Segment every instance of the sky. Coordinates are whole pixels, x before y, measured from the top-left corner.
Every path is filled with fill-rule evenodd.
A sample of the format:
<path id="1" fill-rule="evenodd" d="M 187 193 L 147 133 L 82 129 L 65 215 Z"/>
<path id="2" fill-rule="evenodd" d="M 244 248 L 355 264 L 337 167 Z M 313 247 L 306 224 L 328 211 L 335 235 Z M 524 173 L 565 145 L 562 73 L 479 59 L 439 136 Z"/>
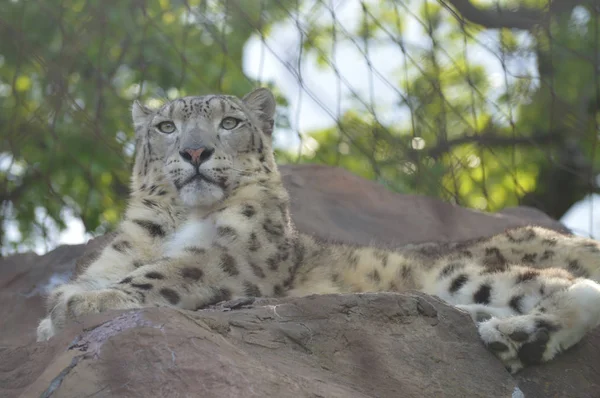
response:
<path id="1" fill-rule="evenodd" d="M 259 36 L 252 37 L 245 46 L 243 68 L 247 75 L 260 81 L 274 83 L 288 99 L 290 104 L 290 130 L 278 131 L 275 136 L 275 146 L 283 148 L 297 148 L 300 143 L 299 135 L 303 137 L 303 151 L 315 150 L 316 141 L 305 136 L 307 132 L 331 126 L 348 109 L 373 108 L 379 119 L 390 124 L 408 122 L 409 114 L 398 109 L 399 77 L 399 68 L 405 60 L 397 44 L 391 42 L 369 47 L 369 57 L 364 56 L 364 48 L 359 44 L 343 39 L 344 32 L 354 32 L 362 19 L 361 0 L 330 0 L 336 17 L 335 21 L 340 40 L 336 42 L 335 50 L 328 53 L 329 66 L 319 66 L 316 55 L 303 53 L 299 60 L 302 36 L 298 27 L 314 21 L 330 24 L 332 20 L 330 10 L 311 11 L 310 2 L 306 2 L 304 10 L 298 18 L 275 25 L 264 42 Z M 496 94 L 500 94 L 504 86 L 504 70 L 499 60 L 489 52 L 498 46 L 497 31 L 485 31 L 477 37 L 481 44 L 473 44 L 468 47 L 468 59 L 483 65 L 487 71 Z M 34 250 L 41 254 L 61 244 L 76 244 L 85 242 L 92 236 L 86 233 L 82 223 L 66 210 L 67 229 L 59 233 L 53 226 L 49 225 L 51 233 L 57 239 L 44 243 L 41 238 Z M 596 196 L 574 206 L 562 219 L 567 226 L 576 228 L 576 232 L 585 235 L 595 232 L 589 230 L 600 218 L 595 212 L 592 224 L 590 208 L 600 205 L 600 197 Z M 429 38 L 415 18 L 407 14 L 404 39 L 408 48 L 425 49 L 431 45 Z M 514 74 L 525 73 L 536 75 L 535 59 L 532 57 L 507 66 Z M 18 229 L 10 223 L 7 227 L 7 237 L 11 240 L 19 240 Z M 0 168 L 6 167 L 7 159 L 0 156 Z M 39 209 L 37 218 L 44 219 L 44 210 Z M 524 43 L 530 39 L 524 34 L 519 38 Z M 356 101 L 356 97 L 363 99 L 366 105 Z"/>

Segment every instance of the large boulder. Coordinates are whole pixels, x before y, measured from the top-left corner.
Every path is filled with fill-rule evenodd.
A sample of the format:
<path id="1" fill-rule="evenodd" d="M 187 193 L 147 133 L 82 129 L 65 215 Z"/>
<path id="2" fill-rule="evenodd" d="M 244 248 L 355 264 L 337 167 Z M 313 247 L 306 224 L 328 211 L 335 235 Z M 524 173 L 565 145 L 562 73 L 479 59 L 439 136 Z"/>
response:
<path id="1" fill-rule="evenodd" d="M 292 203 L 292 214 L 298 229 L 304 232 L 341 241 L 362 244 L 376 242 L 393 246 L 397 245 L 430 241 L 455 241 L 493 235 L 508 228 L 526 225 L 532 223 L 566 232 L 566 228 L 536 209 L 525 207 L 511 208 L 495 214 L 485 213 L 459 207 L 434 198 L 416 195 L 404 195 L 393 193 L 379 184 L 364 179 L 342 169 L 316 165 L 280 167 L 284 182 L 290 194 Z"/>
<path id="2" fill-rule="evenodd" d="M 517 388 L 516 383 L 478 341 L 468 316 L 458 312 L 436 299 L 419 294 L 366 294 L 360 295 L 312 296 L 298 299 L 260 300 L 252 305 L 228 311 L 221 309 L 190 312 L 156 308 L 114 313 L 86 319 L 84 325 L 75 325 L 56 342 L 49 343 L 54 347 L 44 372 L 24 391 L 23 396 L 83 397 L 95 394 L 122 397 L 170 397 L 174 396 L 207 397 L 335 397 L 343 398 L 384 397 L 509 397 Z"/>
<path id="3" fill-rule="evenodd" d="M 434 298 L 418 293 L 314 296 L 294 299 L 260 299 L 253 303 L 235 303 L 195 312 L 160 308 L 105 313 L 87 317 L 47 343 L 35 343 L 35 326 L 44 312 L 42 296 L 52 285 L 71 276 L 76 267 L 82 269 L 109 238 L 104 237 L 83 245 L 61 247 L 45 255 L 23 254 L 0 260 L 0 314 L 3 320 L 0 332 L 0 396 L 51 397 L 107 396 L 306 397 L 597 397 L 600 390 L 600 330 L 596 330 L 576 346 L 549 364 L 528 368 L 513 378 L 483 346 L 469 317 Z M 375 241 L 392 247 L 411 242 L 459 240 L 491 235 L 510 227 L 533 224 L 564 230 L 562 226 L 535 209 L 516 207 L 493 215 L 465 209 L 427 197 L 395 194 L 378 185 L 339 169 L 320 166 L 286 166 L 281 168 L 292 199 L 292 215 L 300 230 L 341 241 L 366 244 Z"/>

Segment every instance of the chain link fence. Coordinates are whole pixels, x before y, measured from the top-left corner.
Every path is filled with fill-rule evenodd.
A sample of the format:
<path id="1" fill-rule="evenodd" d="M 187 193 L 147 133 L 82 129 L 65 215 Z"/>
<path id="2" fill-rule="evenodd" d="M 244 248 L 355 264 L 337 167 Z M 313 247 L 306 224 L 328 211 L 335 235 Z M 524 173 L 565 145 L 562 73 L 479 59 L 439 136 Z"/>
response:
<path id="1" fill-rule="evenodd" d="M 491 211 L 514 205 L 532 205 L 559 219 L 578 201 L 597 190 L 600 36 L 597 0 L 305 0 L 11 0 L 0 3 L 0 209 L 2 253 L 34 248 L 42 252 L 62 241 L 108 230 L 119 220 L 128 192 L 128 181 L 133 152 L 133 133 L 130 123 L 130 105 L 135 98 L 152 105 L 181 96 L 221 92 L 241 96 L 258 85 L 269 86 L 276 94 L 279 104 L 275 142 L 280 163 L 320 163 L 341 166 L 399 192 L 430 195 L 465 206 Z"/>

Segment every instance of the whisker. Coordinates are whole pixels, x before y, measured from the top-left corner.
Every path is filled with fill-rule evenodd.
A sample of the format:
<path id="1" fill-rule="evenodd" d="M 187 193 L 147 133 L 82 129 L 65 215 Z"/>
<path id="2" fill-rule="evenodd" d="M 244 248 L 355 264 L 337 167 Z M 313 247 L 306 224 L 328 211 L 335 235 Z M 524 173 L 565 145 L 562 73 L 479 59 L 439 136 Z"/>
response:
<path id="1" fill-rule="evenodd" d="M 239 173 L 244 173 L 248 175 L 249 175 L 253 174 L 251 172 L 247 170 L 237 169 L 232 167 L 231 169 L 230 167 L 231 170 L 236 171 Z"/>

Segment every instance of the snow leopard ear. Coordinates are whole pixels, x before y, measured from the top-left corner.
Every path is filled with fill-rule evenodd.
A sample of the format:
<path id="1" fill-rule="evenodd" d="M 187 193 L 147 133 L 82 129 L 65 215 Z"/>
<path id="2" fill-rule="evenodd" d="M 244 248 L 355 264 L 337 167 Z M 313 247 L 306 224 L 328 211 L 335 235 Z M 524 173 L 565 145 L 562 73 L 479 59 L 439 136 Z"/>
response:
<path id="1" fill-rule="evenodd" d="M 135 100 L 132 106 L 132 116 L 134 127 L 138 128 L 137 127 L 145 125 L 148 121 L 148 117 L 152 114 L 152 110 L 143 105 L 139 101 Z"/>
<path id="2" fill-rule="evenodd" d="M 273 131 L 275 108 L 276 108 L 276 101 L 271 91 L 265 88 L 259 88 L 244 96 L 242 100 L 249 109 L 255 113 L 261 123 L 261 130 L 270 137 Z"/>

